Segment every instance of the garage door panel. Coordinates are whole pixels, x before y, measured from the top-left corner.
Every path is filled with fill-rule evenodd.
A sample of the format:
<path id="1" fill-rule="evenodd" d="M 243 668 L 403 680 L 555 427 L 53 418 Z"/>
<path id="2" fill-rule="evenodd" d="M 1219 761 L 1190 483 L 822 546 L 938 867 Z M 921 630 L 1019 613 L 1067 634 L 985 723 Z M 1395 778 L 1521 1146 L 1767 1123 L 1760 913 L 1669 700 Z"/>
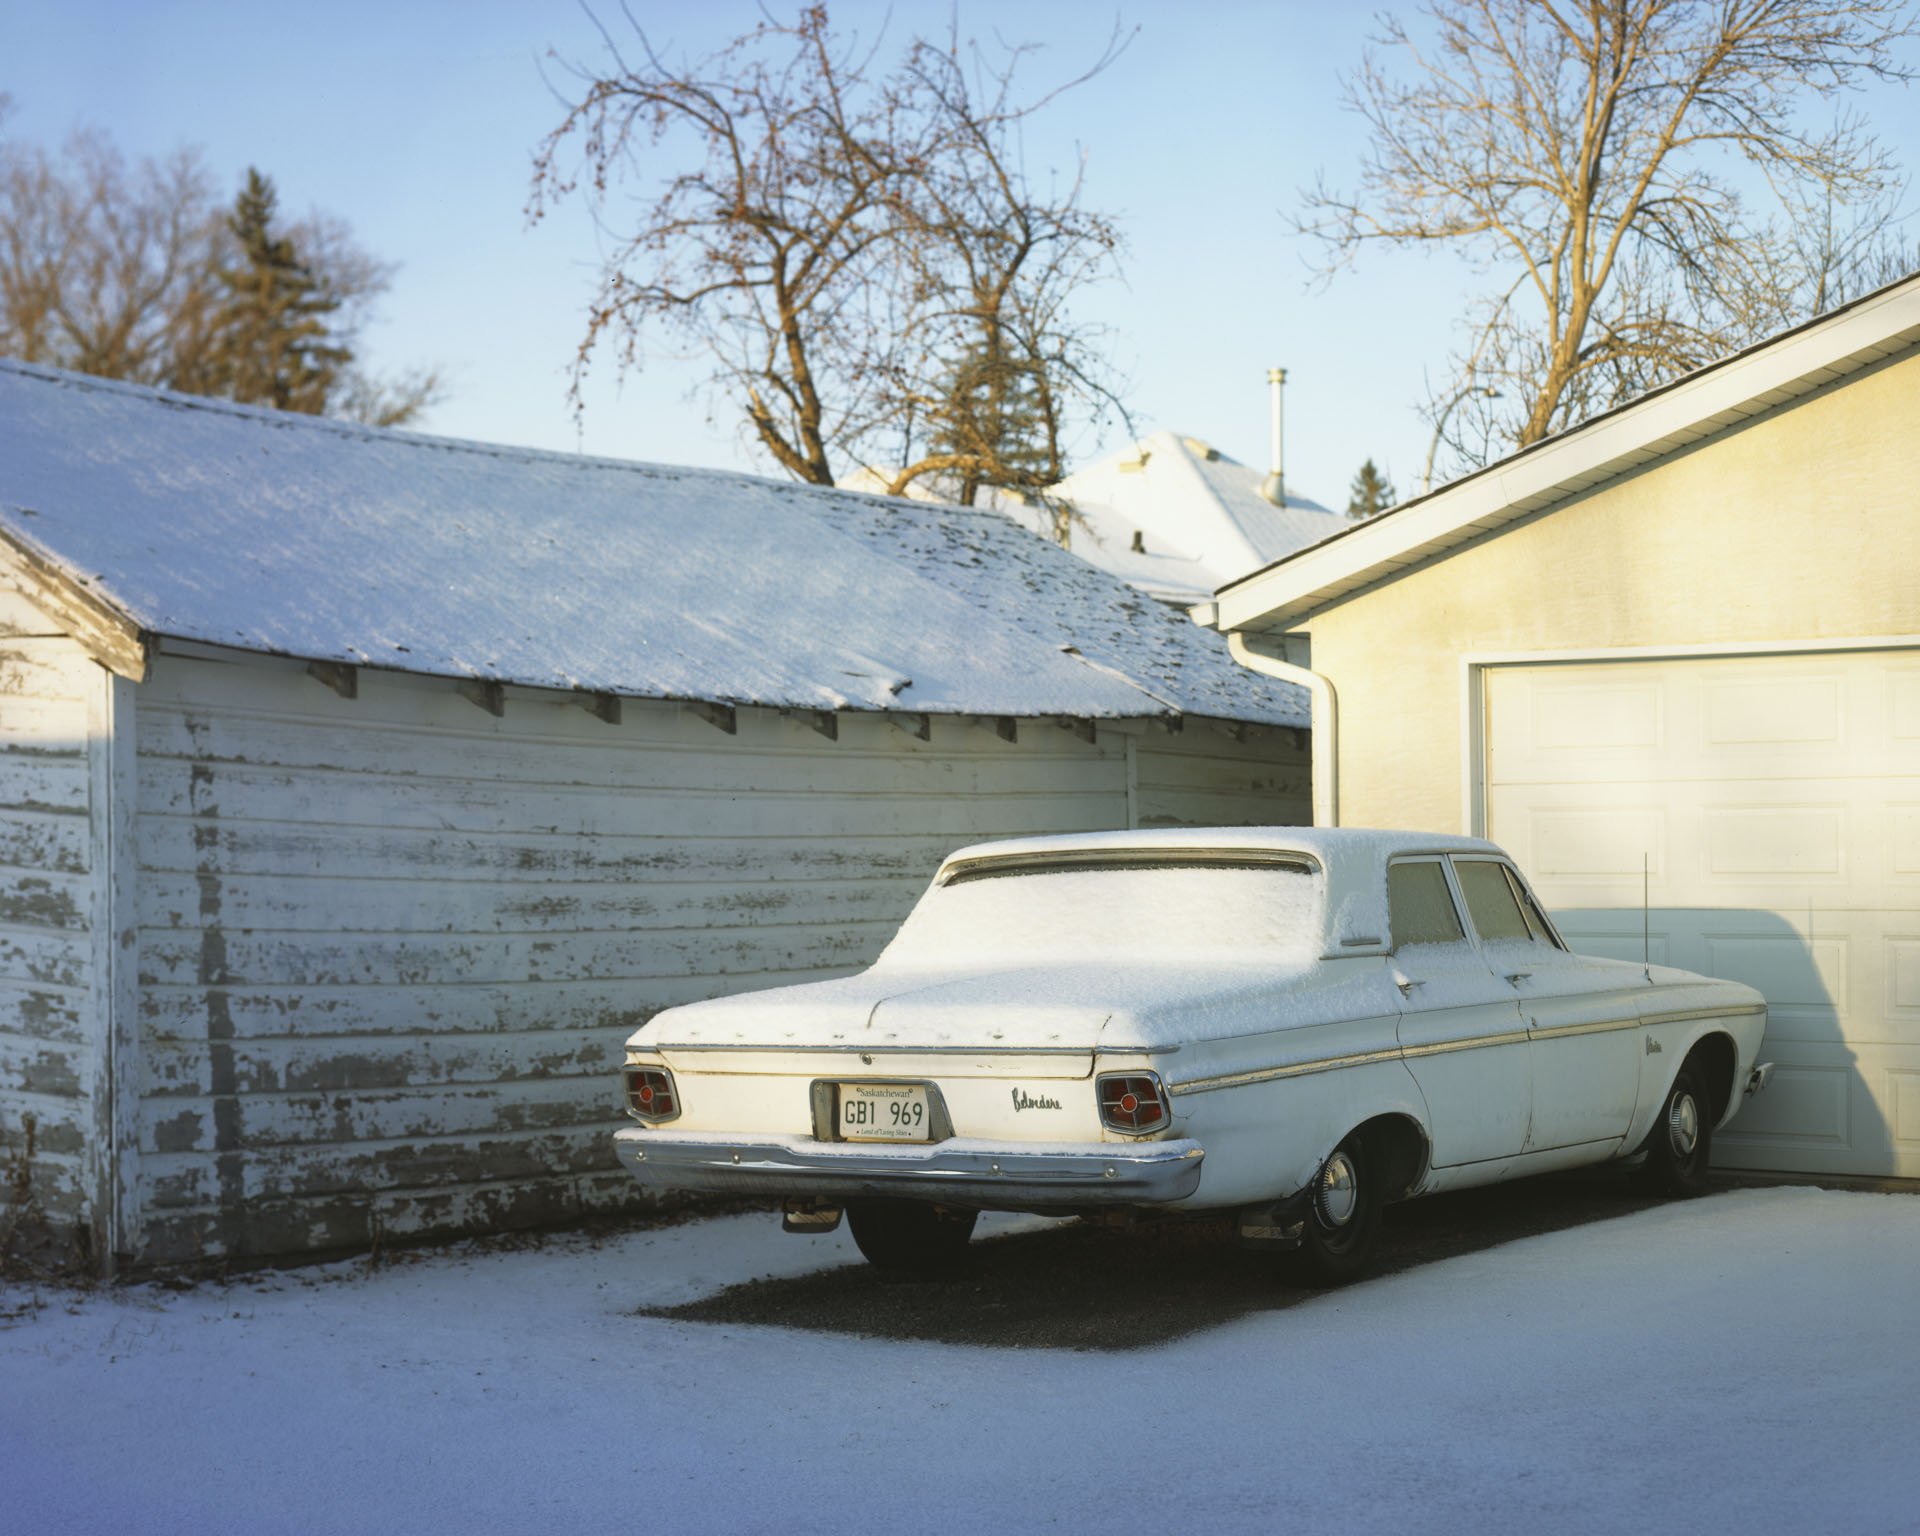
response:
<path id="1" fill-rule="evenodd" d="M 1683 963 L 1672 957 L 1668 931 L 1661 925 L 1665 914 L 1649 913 L 1651 921 L 1643 937 L 1642 914 L 1638 909 L 1627 911 L 1615 908 L 1561 908 L 1554 910 L 1554 922 L 1570 948 L 1577 953 L 1635 962 L 1645 959 L 1656 965 L 1679 965 Z"/>
<path id="2" fill-rule="evenodd" d="M 1502 690 L 1487 700 L 1486 737 L 1507 782 L 1614 782 L 1623 761 L 1638 764 L 1657 782 L 1700 778 L 1777 780 L 1804 777 L 1810 767 L 1845 778 L 1912 772 L 1920 738 L 1920 666 L 1890 659 L 1893 653 L 1867 653 L 1875 670 L 1862 675 L 1859 656 L 1826 658 L 1813 665 L 1769 664 L 1749 658 L 1677 663 L 1620 663 L 1611 667 L 1696 668 L 1694 674 L 1652 673 L 1635 682 L 1602 677 L 1596 668 L 1569 668 L 1559 679 L 1545 675 L 1549 669 L 1503 669 Z M 1518 681 L 1510 675 L 1525 670 L 1539 675 Z"/>
<path id="3" fill-rule="evenodd" d="M 1657 685 L 1622 683 L 1557 686 L 1544 682 L 1532 700 L 1526 737 L 1531 756 L 1554 766 L 1602 752 L 1612 758 L 1658 752 L 1664 748 L 1664 690 Z"/>
<path id="4" fill-rule="evenodd" d="M 1574 947 L 1626 959 L 1640 958 L 1643 889 L 1652 960 L 1751 983 L 1770 999 L 1768 1052 L 1780 1066 L 1773 1086 L 1730 1127 L 1718 1157 L 1731 1165 L 1817 1172 L 1920 1175 L 1920 653 L 1864 653 L 1503 667 L 1485 673 L 1487 830 L 1514 851 Z"/>
<path id="5" fill-rule="evenodd" d="M 1899 670 L 1889 681 L 1890 734 L 1897 743 L 1920 745 L 1920 668 Z"/>
<path id="6" fill-rule="evenodd" d="M 1899 1020 L 1908 1027 L 1901 1032 L 1910 1036 L 1920 1036 L 1920 934 L 1893 934 L 1887 938 L 1885 948 L 1885 1012 L 1889 1018 Z"/>
<path id="7" fill-rule="evenodd" d="M 1664 877 L 1667 866 L 1667 817 L 1662 807 L 1579 803 L 1561 807 L 1536 807 L 1527 815 L 1525 841 L 1531 861 L 1527 867 L 1542 871 L 1541 878 L 1578 885 L 1613 884 L 1630 878 L 1637 886 L 1645 870 Z"/>
<path id="8" fill-rule="evenodd" d="M 1792 881 L 1837 879 L 1844 876 L 1847 816 L 1844 806 L 1827 805 L 1704 806 L 1706 878 L 1716 884 L 1730 877 L 1751 884 L 1757 878 Z"/>
<path id="9" fill-rule="evenodd" d="M 1565 881 L 1640 896 L 1643 852 L 1647 857 L 1653 899 L 1671 905 L 1699 905 L 1739 888 L 1750 905 L 1804 904 L 1809 891 L 1845 889 L 1851 901 L 1881 885 L 1901 888 L 1895 905 L 1909 905 L 1920 892 L 1920 800 L 1891 804 L 1876 797 L 1920 788 L 1920 781 L 1878 779 L 1857 785 L 1819 782 L 1729 783 L 1724 781 L 1626 782 L 1611 786 L 1495 782 L 1488 791 L 1489 824 L 1542 881 Z"/>
<path id="10" fill-rule="evenodd" d="M 1844 1150 L 1853 1144 L 1850 1110 L 1854 1076 L 1852 1062 L 1824 1065 L 1776 1061 L 1775 1071 L 1766 1091 L 1747 1104 L 1718 1140 L 1722 1162 L 1730 1151 L 1744 1150 L 1751 1154 L 1739 1164 L 1752 1167 L 1752 1156 L 1788 1145 Z"/>
<path id="11" fill-rule="evenodd" d="M 1894 1138 L 1902 1154 L 1910 1158 L 1920 1158 L 1920 1069 L 1890 1071 L 1888 1076 L 1893 1112 L 1892 1117 Z"/>
<path id="12" fill-rule="evenodd" d="M 1892 803 L 1885 808 L 1886 836 L 1886 877 L 1891 882 L 1920 888 L 1920 803 Z"/>
<path id="13" fill-rule="evenodd" d="M 1749 1102 L 1716 1142 L 1716 1161 L 1725 1166 L 1777 1171 L 1920 1178 L 1920 1048 L 1909 1046 L 1854 1046 L 1776 1040 L 1770 1029 L 1767 1052 L 1777 1061 L 1774 1079 L 1766 1091 Z"/>
<path id="14" fill-rule="evenodd" d="M 1771 1008 L 1836 1015 L 1849 987 L 1849 944 L 1845 938 L 1810 938 L 1783 926 L 1782 931 L 1769 934 L 1705 933 L 1706 973 L 1742 982 L 1764 993 Z"/>
<path id="15" fill-rule="evenodd" d="M 1739 753 L 1744 749 L 1763 748 L 1769 757 L 1790 746 L 1831 746 L 1841 740 L 1843 686 L 1838 678 L 1820 677 L 1759 681 L 1722 681 L 1709 684 L 1702 690 L 1703 745 L 1712 753 Z"/>

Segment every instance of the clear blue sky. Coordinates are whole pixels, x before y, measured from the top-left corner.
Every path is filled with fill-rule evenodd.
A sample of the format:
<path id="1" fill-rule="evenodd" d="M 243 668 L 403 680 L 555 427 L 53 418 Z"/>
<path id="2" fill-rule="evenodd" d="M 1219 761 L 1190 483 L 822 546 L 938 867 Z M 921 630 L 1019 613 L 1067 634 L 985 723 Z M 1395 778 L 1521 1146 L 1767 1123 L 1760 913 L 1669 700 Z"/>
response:
<path id="1" fill-rule="evenodd" d="M 686 399 L 698 370 L 662 359 L 617 386 L 611 365 L 599 369 L 578 428 L 564 395 L 598 260 L 585 207 L 564 207 L 531 229 L 524 218 L 531 151 L 561 113 L 538 68 L 547 52 L 594 59 L 598 37 L 578 6 L 561 0 L 326 0 L 307 6 L 159 0 L 17 0 L 0 11 L 0 89 L 14 98 L 12 132 L 52 142 L 83 123 L 102 127 L 134 155 L 200 145 L 213 172 L 234 188 L 249 163 L 275 178 L 286 210 L 323 209 L 346 220 L 367 249 L 402 266 L 365 350 L 375 369 L 430 363 L 444 370 L 450 394 L 423 424 L 436 433 L 645 459 L 767 471 L 733 423 Z M 1032 166 L 1067 163 L 1078 143 L 1088 151 L 1088 201 L 1121 217 L 1131 242 L 1127 286 L 1101 296 L 1097 311 L 1123 334 L 1139 428 L 1175 427 L 1256 464 L 1267 452 L 1265 368 L 1287 366 L 1289 487 L 1340 507 L 1358 464 L 1372 455 L 1406 494 L 1416 488 L 1429 437 L 1416 412 L 1426 371 L 1441 372 L 1468 272 L 1448 258 L 1377 252 L 1324 291 L 1308 291 L 1305 252 L 1282 218 L 1319 169 L 1347 183 L 1360 148 L 1355 120 L 1338 108 L 1338 75 L 1358 60 L 1373 8 L 1296 0 L 1137 0 L 1122 7 L 1076 0 L 958 0 L 962 33 L 1042 43 L 1031 81 L 1072 73 L 1096 51 L 1117 16 L 1140 32 L 1117 65 L 1052 108 L 1027 148 Z M 754 23 L 751 0 L 629 0 L 653 39 L 704 51 Z M 1880 91 L 1861 100 L 1880 130 L 1920 163 L 1920 98 Z M 945 26 L 946 0 L 895 0 L 888 37 Z M 873 0 L 833 3 L 836 24 L 874 34 L 890 8 Z"/>

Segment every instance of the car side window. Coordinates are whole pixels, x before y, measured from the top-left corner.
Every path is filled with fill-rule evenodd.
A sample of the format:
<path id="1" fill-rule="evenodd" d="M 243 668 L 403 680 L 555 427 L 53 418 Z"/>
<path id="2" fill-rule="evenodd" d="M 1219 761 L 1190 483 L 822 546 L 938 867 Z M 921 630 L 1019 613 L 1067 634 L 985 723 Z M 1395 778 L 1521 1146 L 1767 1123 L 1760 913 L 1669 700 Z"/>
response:
<path id="1" fill-rule="evenodd" d="M 1514 870 L 1502 866 L 1506 878 L 1520 906 L 1528 926 L 1536 941 L 1554 948 L 1561 949 L 1565 947 L 1556 936 L 1531 893 Z"/>
<path id="2" fill-rule="evenodd" d="M 1389 920 L 1393 947 L 1396 951 L 1408 945 L 1458 942 L 1465 937 L 1443 869 L 1438 860 L 1413 860 L 1390 864 L 1388 871 Z"/>
<path id="3" fill-rule="evenodd" d="M 1531 929 L 1503 867 L 1493 860 L 1455 860 L 1454 865 L 1474 928 L 1483 942 L 1509 940 L 1532 942 L 1538 937 Z"/>

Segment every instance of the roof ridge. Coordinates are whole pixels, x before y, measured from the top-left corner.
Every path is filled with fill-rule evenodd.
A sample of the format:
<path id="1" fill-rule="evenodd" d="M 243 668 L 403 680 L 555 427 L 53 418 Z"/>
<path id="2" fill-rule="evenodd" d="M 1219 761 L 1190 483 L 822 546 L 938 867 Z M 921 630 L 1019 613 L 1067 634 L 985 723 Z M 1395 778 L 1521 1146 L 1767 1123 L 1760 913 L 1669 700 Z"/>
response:
<path id="1" fill-rule="evenodd" d="M 1506 483 L 1540 475 L 1557 461 L 1584 452 L 1642 421 L 1683 404 L 1692 396 L 1708 394 L 1739 377 L 1741 369 L 1817 346 L 1822 337 L 1850 331 L 1873 310 L 1897 306 L 1910 296 L 1920 296 L 1919 270 L 1713 360 L 1390 508 L 1375 517 L 1348 524 L 1326 538 L 1268 562 L 1225 584 L 1218 592 L 1236 612 L 1223 627 L 1231 628 L 1244 621 L 1238 610 L 1255 584 L 1267 585 L 1276 572 L 1298 572 L 1306 563 L 1348 558 L 1355 547 L 1379 545 L 1402 537 L 1402 530 L 1437 516 L 1435 509 L 1481 497 L 1496 508 L 1525 500 L 1528 514 L 1555 505 L 1578 490 L 1516 491 Z M 1888 353 L 1874 344 L 1864 350 L 1878 353 L 1870 362 L 1855 361 L 1863 351 L 1802 369 L 1794 382 L 1826 374 L 1806 391 L 1778 383 L 1766 391 L 1734 390 L 1746 401 L 1764 400 L 1769 411 L 1885 359 Z M 1637 447 L 1663 444 L 1656 458 L 1758 413 L 1723 408 L 1718 413 L 1642 437 Z M 1582 490 L 1633 467 L 1630 450 L 1617 465 L 1604 467 L 1580 486 Z M 1920 328 L 1911 326 L 1875 333 L 1883 337 L 1904 336 Z M 1731 412 L 1736 420 L 1711 425 Z M 1920 335 L 1901 347 L 1920 346 Z M 1289 622 L 1309 611 L 1289 612 Z M 1578 474 L 1560 483 L 1572 485 Z"/>
<path id="2" fill-rule="evenodd" d="M 799 483 L 739 470 L 669 464 L 413 431 L 203 396 L 125 380 L 108 378 L 0 356 L 0 371 L 40 379 L 55 386 L 124 397 L 161 407 L 228 417 L 279 430 L 318 432 L 349 440 L 392 443 L 432 451 L 462 453 L 502 461 L 536 461 L 571 467 L 618 470 L 668 480 L 707 478 L 764 484 L 783 491 L 797 488 Z M 872 494 L 838 487 L 807 487 L 811 491 L 833 491 L 848 495 Z"/>
<path id="3" fill-rule="evenodd" d="M 1179 472 L 1200 489 L 1204 495 L 1219 511 L 1219 522 L 1230 537 L 1239 547 L 1240 555 L 1251 567 L 1265 562 L 1265 554 L 1254 545 L 1233 509 L 1218 492 L 1201 466 L 1204 461 L 1192 451 L 1187 436 L 1175 434 L 1178 453 Z"/>

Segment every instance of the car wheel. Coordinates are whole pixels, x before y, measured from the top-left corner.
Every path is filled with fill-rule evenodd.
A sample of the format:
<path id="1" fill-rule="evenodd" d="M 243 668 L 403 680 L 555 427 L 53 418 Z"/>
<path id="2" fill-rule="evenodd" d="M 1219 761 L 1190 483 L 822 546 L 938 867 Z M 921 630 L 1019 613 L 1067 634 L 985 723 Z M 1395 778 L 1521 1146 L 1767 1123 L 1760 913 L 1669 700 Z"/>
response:
<path id="1" fill-rule="evenodd" d="M 1641 1182 L 1654 1191 L 1678 1197 L 1696 1196 L 1706 1190 L 1712 1135 L 1711 1111 L 1691 1069 L 1684 1066 L 1673 1082 L 1648 1140 L 1646 1160 L 1640 1171 Z"/>
<path id="2" fill-rule="evenodd" d="M 879 1270 L 930 1277 L 948 1273 L 964 1254 L 979 1213 L 915 1201 L 882 1199 L 849 1203 L 846 1213 L 853 1239 L 865 1258 Z"/>
<path id="3" fill-rule="evenodd" d="M 1372 1161 L 1363 1138 L 1351 1135 L 1331 1154 L 1315 1176 L 1308 1198 L 1308 1205 L 1294 1270 L 1300 1279 L 1312 1286 L 1336 1286 L 1361 1276 L 1371 1265 L 1380 1228 L 1382 1204 Z"/>

